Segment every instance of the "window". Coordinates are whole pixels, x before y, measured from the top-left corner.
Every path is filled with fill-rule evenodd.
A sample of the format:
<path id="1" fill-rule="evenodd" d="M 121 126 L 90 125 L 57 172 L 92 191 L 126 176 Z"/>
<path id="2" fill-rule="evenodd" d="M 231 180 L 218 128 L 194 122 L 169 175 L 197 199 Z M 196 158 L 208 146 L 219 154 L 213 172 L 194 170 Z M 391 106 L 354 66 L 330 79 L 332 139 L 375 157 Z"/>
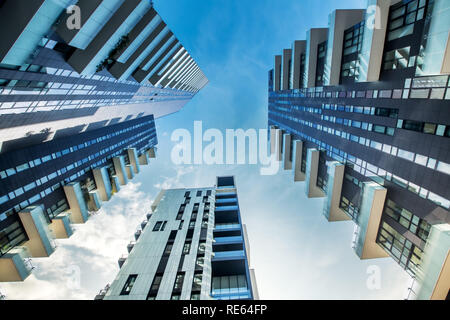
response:
<path id="1" fill-rule="evenodd" d="M 165 227 L 167 223 L 167 221 L 157 221 L 153 229 L 153 231 L 164 231 Z"/>
<path id="2" fill-rule="evenodd" d="M 179 226 L 179 228 L 177 229 L 182 230 L 184 222 L 184 220 L 181 220 Z"/>
<path id="3" fill-rule="evenodd" d="M 173 289 L 175 291 L 181 291 L 182 289 L 183 284 L 185 276 L 185 273 L 183 272 L 179 272 L 181 273 L 178 273 L 175 279 L 175 281 Z"/>
<path id="4" fill-rule="evenodd" d="M 152 283 L 149 293 L 147 297 L 147 300 L 155 300 L 162 280 L 162 274 L 156 274 Z"/>
<path id="5" fill-rule="evenodd" d="M 196 196 L 199 197 L 201 197 L 202 193 L 202 191 L 197 191 L 197 192 Z"/>
<path id="6" fill-rule="evenodd" d="M 173 245 L 174 244 L 170 243 L 166 245 L 163 255 L 168 256 L 170 255 L 173 247 Z"/>
<path id="7" fill-rule="evenodd" d="M 155 227 L 154 225 L 153 231 L 159 231 L 162 224 L 162 221 L 158 221 L 157 223 L 156 221 Z"/>
<path id="8" fill-rule="evenodd" d="M 191 296 L 191 300 L 200 300 L 200 294 L 198 293 L 193 293 Z"/>
<path id="9" fill-rule="evenodd" d="M 183 254 L 188 254 L 190 253 L 191 243 L 189 242 L 185 242 L 184 246 L 183 247 Z"/>
<path id="10" fill-rule="evenodd" d="M 133 287 L 138 275 L 134 274 L 131 275 L 130 274 L 120 294 L 121 295 L 129 295 Z"/>
<path id="11" fill-rule="evenodd" d="M 384 70 L 391 70 L 402 69 L 408 67 L 409 56 L 410 52 L 410 46 L 402 48 L 396 49 L 386 52 L 384 59 Z"/>
<path id="12" fill-rule="evenodd" d="M 420 2 L 420 4 L 418 0 L 413 0 L 408 3 L 395 6 L 392 7 L 389 18 L 388 31 L 388 41 L 394 40 L 400 38 L 410 35 L 414 32 L 414 26 L 415 22 L 420 20 L 424 18 L 425 9 L 426 5 L 426 1 L 422 0 Z"/>
<path id="13" fill-rule="evenodd" d="M 202 273 L 196 272 L 194 275 L 192 289 L 192 291 L 201 291 L 202 281 Z"/>

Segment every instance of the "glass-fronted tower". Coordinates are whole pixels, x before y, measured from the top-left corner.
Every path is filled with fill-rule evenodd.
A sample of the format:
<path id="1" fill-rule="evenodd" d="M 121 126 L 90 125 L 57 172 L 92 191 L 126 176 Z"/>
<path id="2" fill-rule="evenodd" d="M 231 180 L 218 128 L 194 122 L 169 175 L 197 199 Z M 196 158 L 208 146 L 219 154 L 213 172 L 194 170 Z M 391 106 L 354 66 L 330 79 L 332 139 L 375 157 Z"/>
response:
<path id="1" fill-rule="evenodd" d="M 330 14 L 328 28 L 308 30 L 306 40 L 295 42 L 291 49 L 284 50 L 283 55 L 276 56 L 274 69 L 269 72 L 269 126 L 272 152 L 282 161 L 286 170 L 294 170 L 294 181 L 305 181 L 307 197 L 324 197 L 323 214 L 328 221 L 354 220 L 356 226 L 353 243 L 354 250 L 361 259 L 391 257 L 416 279 L 419 289 L 414 289 L 418 299 L 446 299 L 449 293 L 450 205 L 450 113 L 448 109 L 450 101 L 450 39 L 450 2 L 440 0 L 411 0 L 395 1 L 369 0 L 367 10 L 337 10 Z"/>
<path id="2" fill-rule="evenodd" d="M 70 127 L 79 132 L 90 129 L 92 123 L 106 125 L 153 113 L 155 119 L 180 110 L 208 81 L 196 63 L 152 6 L 150 0 L 40 0 L 5 0 L 0 3 L 0 31 L 2 40 L 0 46 L 0 142 L 17 139 L 31 140 L 43 130 L 51 133 L 46 139 L 51 139 L 56 131 Z"/>
<path id="3" fill-rule="evenodd" d="M 216 186 L 208 188 L 162 190 L 151 207 L 153 213 L 149 213 L 135 234 L 135 240 L 128 245 L 129 254 L 119 259 L 120 271 L 112 284 L 100 292 L 96 299 L 115 300 L 212 300 L 222 300 L 259 299 L 253 269 L 249 269 L 249 245 L 245 227 L 241 220 L 236 187 L 234 181 L 234 177 L 218 177 Z"/>

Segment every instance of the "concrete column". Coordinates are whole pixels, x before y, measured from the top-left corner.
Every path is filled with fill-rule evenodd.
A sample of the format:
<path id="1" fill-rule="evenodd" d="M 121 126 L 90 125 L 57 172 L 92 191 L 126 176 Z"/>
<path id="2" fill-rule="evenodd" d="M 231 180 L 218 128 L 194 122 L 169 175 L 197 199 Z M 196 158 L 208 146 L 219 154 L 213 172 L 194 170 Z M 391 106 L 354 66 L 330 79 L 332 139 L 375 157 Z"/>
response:
<path id="1" fill-rule="evenodd" d="M 72 223 L 78 224 L 85 223 L 88 219 L 88 208 L 86 203 L 79 183 L 75 182 L 64 186 L 64 191 L 70 208 Z"/>
<path id="2" fill-rule="evenodd" d="M 134 173 L 136 173 L 136 174 L 140 172 L 139 160 L 138 159 L 137 152 L 135 148 L 129 148 L 131 149 L 127 149 L 128 156 L 130 161 L 130 165 L 132 166 Z"/>
<path id="3" fill-rule="evenodd" d="M 289 90 L 290 73 L 289 72 L 291 66 L 292 50 L 290 49 L 285 49 L 283 50 L 282 61 L 282 81 L 281 86 L 282 90 Z"/>
<path id="4" fill-rule="evenodd" d="M 284 149 L 283 156 L 283 162 L 284 170 L 290 170 L 292 169 L 291 150 L 291 145 L 292 141 L 291 134 L 284 134 L 283 137 L 283 151 Z"/>
<path id="5" fill-rule="evenodd" d="M 304 40 L 294 41 L 292 48 L 292 66 L 291 77 L 290 81 L 292 84 L 292 89 L 300 89 L 300 85 L 301 83 L 300 79 L 304 75 L 300 74 L 301 68 L 301 54 L 305 53 L 306 49 L 306 41 Z"/>
<path id="6" fill-rule="evenodd" d="M 274 91 L 280 91 L 281 89 L 281 75 L 282 71 L 281 69 L 282 59 L 281 55 L 277 55 L 275 56 L 274 71 Z"/>
<path id="7" fill-rule="evenodd" d="M 124 158 L 123 156 L 113 157 L 113 162 L 116 174 L 116 175 L 118 178 L 120 184 L 122 185 L 126 185 L 128 182 L 128 178 L 127 173 L 125 167 L 125 163 Z"/>
<path id="8" fill-rule="evenodd" d="M 324 207 L 323 212 L 328 221 L 341 221 L 352 220 L 340 207 L 340 202 L 342 189 L 345 170 L 345 165 L 340 163 L 335 160 L 327 165 L 328 180 L 326 193 L 327 193 L 326 197 L 324 200 Z"/>
<path id="9" fill-rule="evenodd" d="M 57 216 L 58 217 L 53 218 L 52 222 L 49 227 L 56 239 L 64 239 L 68 238 L 73 234 L 73 230 L 71 226 L 70 217 L 70 213 L 65 213 Z"/>
<path id="10" fill-rule="evenodd" d="M 149 158 L 147 153 L 145 151 L 143 154 L 138 157 L 139 161 L 139 164 L 142 165 L 148 165 L 149 163 Z"/>
<path id="11" fill-rule="evenodd" d="M 55 248 L 52 242 L 53 241 L 53 237 L 50 231 L 41 206 L 31 206 L 18 213 L 27 235 L 29 240 L 23 245 L 27 247 L 29 252 L 32 257 L 48 257 L 54 252 Z"/>
<path id="12" fill-rule="evenodd" d="M 306 82 L 306 87 L 315 87 L 317 62 L 318 48 L 319 44 L 327 40 L 328 34 L 328 28 L 315 28 L 307 30 L 307 45 L 305 63 L 305 72 L 307 81 Z"/>
<path id="13" fill-rule="evenodd" d="M 303 143 L 301 140 L 296 140 L 292 143 L 294 143 L 293 150 L 294 170 L 294 180 L 295 182 L 300 181 L 305 181 L 305 175 L 301 170 L 302 159 Z"/>
<path id="14" fill-rule="evenodd" d="M 94 178 L 100 198 L 103 201 L 107 201 L 111 198 L 112 192 L 112 188 L 108 171 L 107 167 L 103 167 L 101 168 L 97 168 L 93 169 L 93 174 Z"/>
<path id="15" fill-rule="evenodd" d="M 360 211 L 357 219 L 358 229 L 355 240 L 354 249 L 356 254 L 362 259 L 380 258 L 389 256 L 383 248 L 377 244 L 376 240 L 382 215 L 387 192 L 386 188 L 374 182 L 364 182 L 363 185 Z"/>
<path id="16" fill-rule="evenodd" d="M 23 281 L 31 274 L 32 270 L 29 265 L 25 264 L 25 259 L 29 259 L 30 254 L 27 248 L 23 246 L 19 246 L 21 247 L 16 247 L 7 253 L 0 257 L 0 282 L 14 282 Z"/>
<path id="17" fill-rule="evenodd" d="M 329 16 L 329 30 L 327 46 L 327 50 L 324 83 L 326 85 L 339 85 L 344 41 L 344 34 L 345 30 L 361 22 L 364 18 L 365 10 L 356 9 L 354 10 L 334 10 Z"/>
<path id="18" fill-rule="evenodd" d="M 135 175 L 134 176 L 134 172 L 133 169 L 131 165 L 126 165 L 125 167 L 127 175 L 127 177 L 129 180 L 133 179 Z"/>
<path id="19" fill-rule="evenodd" d="M 325 196 L 324 192 L 317 186 L 317 181 L 319 162 L 320 152 L 316 149 L 308 149 L 307 155 L 306 176 L 306 194 L 308 198 L 316 198 Z"/>
<path id="20" fill-rule="evenodd" d="M 282 129 L 276 129 L 275 132 L 275 146 L 276 160 L 278 161 L 282 161 L 282 157 L 283 131 Z"/>

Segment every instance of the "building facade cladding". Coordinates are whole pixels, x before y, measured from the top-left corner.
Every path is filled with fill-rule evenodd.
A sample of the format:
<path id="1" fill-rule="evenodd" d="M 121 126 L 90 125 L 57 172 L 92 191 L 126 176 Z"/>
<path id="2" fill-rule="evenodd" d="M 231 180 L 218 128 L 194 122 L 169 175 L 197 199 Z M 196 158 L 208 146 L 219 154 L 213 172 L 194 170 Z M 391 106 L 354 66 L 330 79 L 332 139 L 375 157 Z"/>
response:
<path id="1" fill-rule="evenodd" d="M 135 235 L 135 239 L 128 247 L 129 254 L 119 259 L 120 270 L 113 283 L 95 299 L 118 300 L 230 300 L 245 300 L 258 298 L 253 270 L 249 269 L 248 243 L 245 228 L 241 221 L 234 177 L 217 177 L 217 186 L 210 188 L 175 189 L 161 191 L 152 206 L 152 213 L 147 214 L 146 220 L 140 225 Z"/>
<path id="2" fill-rule="evenodd" d="M 148 1 L 141 0 L 125 1 L 121 0 L 105 1 L 62 1 L 46 0 L 38 1 L 31 7 L 27 1 L 5 0 L 0 10 L 0 19 L 5 25 L 0 55 L 0 128 L 4 129 L 32 123 L 40 130 L 50 127 L 61 118 L 77 121 L 86 115 L 101 114 L 108 120 L 123 112 L 119 109 L 128 109 L 130 114 L 135 116 L 141 113 L 148 115 L 163 116 L 164 112 L 155 112 L 155 103 L 178 104 L 172 112 L 179 110 L 186 103 L 207 83 L 207 79 L 180 43 L 175 54 L 163 50 L 166 39 L 160 36 L 171 32 Z M 81 13 L 81 29 L 68 28 L 74 12 L 66 13 L 66 8 L 71 5 L 79 6 Z M 147 60 L 159 62 L 144 71 L 154 74 L 154 78 L 137 81 L 131 75 L 144 67 Z M 179 61 L 176 55 L 181 50 L 190 58 Z M 110 109 L 107 116 L 101 109 Z M 132 106 L 140 106 L 140 113 Z M 17 130 L 16 138 L 22 138 Z M 171 39 L 178 41 L 173 34 Z"/>
<path id="3" fill-rule="evenodd" d="M 5 268 L 0 273 L 0 281 L 21 281 L 30 273 L 15 278 L 14 272 L 21 268 L 14 261 L 18 248 L 27 247 L 28 256 L 34 257 L 32 243 L 50 241 L 54 238 L 67 238 L 72 234 L 71 223 L 84 223 L 92 212 L 97 211 L 101 206 L 102 201 L 106 201 L 141 170 L 139 166 L 149 164 L 149 158 L 155 156 L 154 152 L 157 140 L 154 118 L 150 115 L 120 123 L 95 129 L 24 148 L 15 149 L 0 155 L 0 265 Z M 30 222 L 25 220 L 22 214 L 31 211 L 35 217 L 35 223 L 30 228 Z M 38 234 L 32 231 L 41 230 Z"/>
<path id="4" fill-rule="evenodd" d="M 273 69 L 269 73 L 269 126 L 271 133 L 278 129 L 291 136 L 287 141 L 296 146 L 293 157 L 300 163 L 294 166 L 296 181 L 308 181 L 307 197 L 325 197 L 323 213 L 328 221 L 353 220 L 356 224 L 353 247 L 361 259 L 391 256 L 424 287 L 425 279 L 434 278 L 423 270 L 434 270 L 427 266 L 436 264 L 436 256 L 426 252 L 431 247 L 446 252 L 450 249 L 448 242 L 428 244 L 428 236 L 435 228 L 434 234 L 448 234 L 448 228 L 440 227 L 450 224 L 450 143 L 450 114 L 447 110 L 450 99 L 450 79 L 446 70 L 448 59 L 445 47 L 449 49 L 448 35 L 450 30 L 450 23 L 438 18 L 438 14 L 450 13 L 450 3 L 443 1 L 410 0 L 406 1 L 391 1 L 391 5 L 381 9 L 388 16 L 380 18 L 380 23 L 385 23 L 382 58 L 377 73 L 372 69 L 377 53 L 367 52 L 367 41 L 380 36 L 367 29 L 368 17 L 357 23 L 341 28 L 343 44 L 338 46 L 342 52 L 340 83 L 336 85 L 302 88 L 291 90 L 276 90 Z M 449 285 L 434 281 L 428 298 L 446 298 Z M 433 272 L 442 275 L 434 279 L 445 279 L 449 271 L 445 258 L 448 254 L 441 254 L 440 264 Z M 430 62 L 433 39 L 445 38 L 444 45 L 440 44 L 433 54 L 434 62 Z M 363 82 L 368 78 L 378 77 L 379 81 Z M 369 69 L 366 64 L 368 60 L 372 64 Z M 331 69 L 325 62 L 325 69 Z M 320 53 L 320 43 L 316 50 Z"/>

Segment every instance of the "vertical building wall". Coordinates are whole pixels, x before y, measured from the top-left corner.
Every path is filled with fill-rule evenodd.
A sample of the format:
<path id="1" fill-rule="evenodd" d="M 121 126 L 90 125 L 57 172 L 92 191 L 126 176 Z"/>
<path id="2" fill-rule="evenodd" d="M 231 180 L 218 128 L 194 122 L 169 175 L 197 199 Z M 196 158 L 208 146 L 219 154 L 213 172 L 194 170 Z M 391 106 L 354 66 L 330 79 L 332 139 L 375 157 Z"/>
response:
<path id="1" fill-rule="evenodd" d="M 119 259 L 120 271 L 105 296 L 105 300 L 198 300 L 221 299 L 253 299 L 258 293 L 252 289 L 255 281 L 249 270 L 247 248 L 248 244 L 245 240 L 245 234 L 240 217 L 233 177 L 219 177 L 215 188 L 174 189 L 161 192 L 152 206 L 153 213 L 146 216 L 150 218 L 137 234 L 135 242 L 130 243 L 128 256 Z"/>

